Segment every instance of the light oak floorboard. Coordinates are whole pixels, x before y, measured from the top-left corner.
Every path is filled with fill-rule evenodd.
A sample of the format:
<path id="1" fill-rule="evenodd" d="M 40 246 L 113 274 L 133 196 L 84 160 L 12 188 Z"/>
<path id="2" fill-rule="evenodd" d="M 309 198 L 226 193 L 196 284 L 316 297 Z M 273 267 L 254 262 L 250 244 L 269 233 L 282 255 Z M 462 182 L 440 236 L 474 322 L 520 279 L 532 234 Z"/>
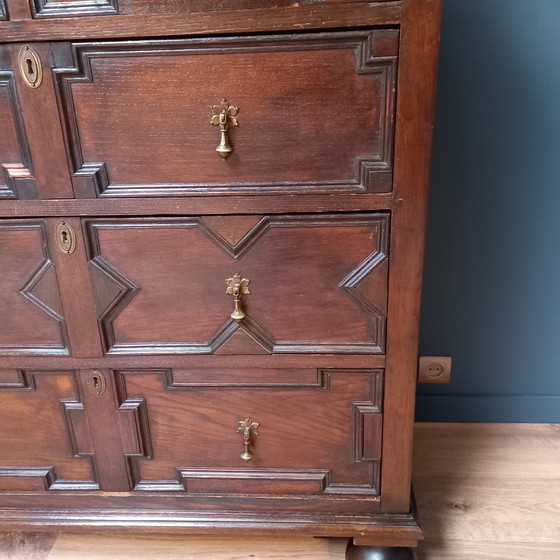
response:
<path id="1" fill-rule="evenodd" d="M 441 541 L 425 541 L 419 549 L 418 560 L 508 560 L 512 559 L 519 560 L 560 560 L 560 544 L 540 543 L 471 541 L 449 540 Z"/>
<path id="2" fill-rule="evenodd" d="M 423 522 L 426 539 L 419 547 L 419 560 L 560 560 L 560 425 L 544 424 L 417 424 L 416 429 L 414 471 L 415 489 Z M 14 560 L 130 560 L 186 560 L 203 558 L 213 560 L 343 560 L 346 539 L 272 538 L 265 537 L 100 535 L 61 534 L 49 554 L 48 549 L 55 536 L 43 538 L 17 533 L 0 535 L 0 558 Z"/>
<path id="3" fill-rule="evenodd" d="M 0 532 L 0 558 L 3 560 L 45 560 L 52 548 L 57 538 L 57 533 L 35 533 L 13 532 Z"/>
<path id="4" fill-rule="evenodd" d="M 421 560 L 520 559 L 560 559 L 560 425 L 552 424 L 417 424 L 413 476 L 415 489 L 423 522 L 426 541 L 419 547 Z"/>

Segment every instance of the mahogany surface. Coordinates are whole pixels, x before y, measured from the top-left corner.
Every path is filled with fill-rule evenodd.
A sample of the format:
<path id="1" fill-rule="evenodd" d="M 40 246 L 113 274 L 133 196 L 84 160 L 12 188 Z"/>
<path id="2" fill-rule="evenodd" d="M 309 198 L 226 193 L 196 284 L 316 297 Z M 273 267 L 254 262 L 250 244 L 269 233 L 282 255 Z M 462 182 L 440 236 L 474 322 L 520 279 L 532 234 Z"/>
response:
<path id="1" fill-rule="evenodd" d="M 271 352 L 383 353 L 387 288 L 387 252 L 388 214 L 300 215 L 223 217 L 85 221 L 84 232 L 89 248 L 90 273 L 105 347 L 109 353 L 214 353 L 259 354 Z M 247 317 L 240 325 L 230 318 L 234 303 L 226 296 L 224 280 L 238 272 L 250 279 L 251 293 L 242 300 Z"/>
<path id="2" fill-rule="evenodd" d="M 357 558 L 377 558 L 374 547 L 414 546 L 422 534 L 411 502 L 410 469 L 420 289 L 440 8 L 440 0 L 364 1 L 357 0 L 305 1 L 115 0 L 0 0 L 0 315 L 0 529 L 94 530 L 347 536 L 363 549 L 348 549 Z M 239 126 L 228 131 L 234 152 L 224 162 L 216 152 L 220 130 L 210 124 L 211 108 L 223 99 L 238 107 Z M 33 47 L 42 63 L 43 81 L 36 89 L 25 84 L 18 59 L 22 45 Z M 226 280 L 238 273 L 249 280 L 250 293 L 242 296 L 243 320 L 233 320 L 234 297 L 226 294 Z M 245 442 L 253 457 L 243 461 L 244 440 L 238 424 L 247 419 L 260 424 Z"/>
<path id="3" fill-rule="evenodd" d="M 57 45 L 55 70 L 68 143 L 72 157 L 76 197 L 113 196 L 176 196 L 201 192 L 226 194 L 280 192 L 381 192 L 390 190 L 398 32 L 381 30 L 370 32 L 355 32 L 248 37 L 233 39 L 107 42 L 90 44 Z M 225 162 L 218 161 L 213 149 L 219 143 L 216 128 L 209 126 L 210 107 L 224 99 L 239 108 L 239 126 L 229 132 L 235 150 Z"/>

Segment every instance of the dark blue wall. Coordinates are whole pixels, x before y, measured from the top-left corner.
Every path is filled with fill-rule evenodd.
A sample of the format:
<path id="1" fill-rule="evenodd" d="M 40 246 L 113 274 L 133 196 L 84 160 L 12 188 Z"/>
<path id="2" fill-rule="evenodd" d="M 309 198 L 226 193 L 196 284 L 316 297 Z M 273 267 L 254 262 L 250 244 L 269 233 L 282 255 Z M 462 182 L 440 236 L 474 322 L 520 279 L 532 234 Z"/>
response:
<path id="1" fill-rule="evenodd" d="M 417 419 L 424 421 L 465 421 L 560 422 L 560 0 L 444 0 L 425 268 L 421 331 L 421 355 L 451 355 L 454 359 L 451 385 L 419 385 Z"/>

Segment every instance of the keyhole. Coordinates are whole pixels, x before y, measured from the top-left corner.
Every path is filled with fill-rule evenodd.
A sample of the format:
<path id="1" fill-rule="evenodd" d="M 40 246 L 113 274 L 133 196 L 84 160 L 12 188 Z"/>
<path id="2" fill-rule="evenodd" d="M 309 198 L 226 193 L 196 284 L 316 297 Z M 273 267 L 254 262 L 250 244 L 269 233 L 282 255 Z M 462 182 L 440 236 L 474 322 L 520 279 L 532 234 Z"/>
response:
<path id="1" fill-rule="evenodd" d="M 35 73 L 34 68 L 33 61 L 29 58 L 27 58 L 26 61 L 27 67 L 27 71 L 30 76 L 34 76 Z"/>
<path id="2" fill-rule="evenodd" d="M 105 380 L 103 374 L 98 370 L 92 370 L 89 376 L 88 385 L 90 389 L 94 394 L 98 395 L 102 395 L 105 391 Z"/>
<path id="3" fill-rule="evenodd" d="M 62 243 L 65 245 L 69 244 L 68 243 L 68 235 L 67 231 L 64 231 L 64 229 L 61 233 Z"/>

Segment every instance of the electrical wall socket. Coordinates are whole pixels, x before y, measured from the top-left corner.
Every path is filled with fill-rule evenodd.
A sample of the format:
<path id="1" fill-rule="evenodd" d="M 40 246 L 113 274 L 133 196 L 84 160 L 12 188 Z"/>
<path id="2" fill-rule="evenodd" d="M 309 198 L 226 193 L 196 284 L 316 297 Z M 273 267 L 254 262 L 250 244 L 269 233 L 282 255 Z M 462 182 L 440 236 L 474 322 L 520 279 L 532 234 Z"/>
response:
<path id="1" fill-rule="evenodd" d="M 418 379 L 418 383 L 449 383 L 451 370 L 452 358 L 450 357 L 434 356 L 422 356 L 419 358 Z"/>

